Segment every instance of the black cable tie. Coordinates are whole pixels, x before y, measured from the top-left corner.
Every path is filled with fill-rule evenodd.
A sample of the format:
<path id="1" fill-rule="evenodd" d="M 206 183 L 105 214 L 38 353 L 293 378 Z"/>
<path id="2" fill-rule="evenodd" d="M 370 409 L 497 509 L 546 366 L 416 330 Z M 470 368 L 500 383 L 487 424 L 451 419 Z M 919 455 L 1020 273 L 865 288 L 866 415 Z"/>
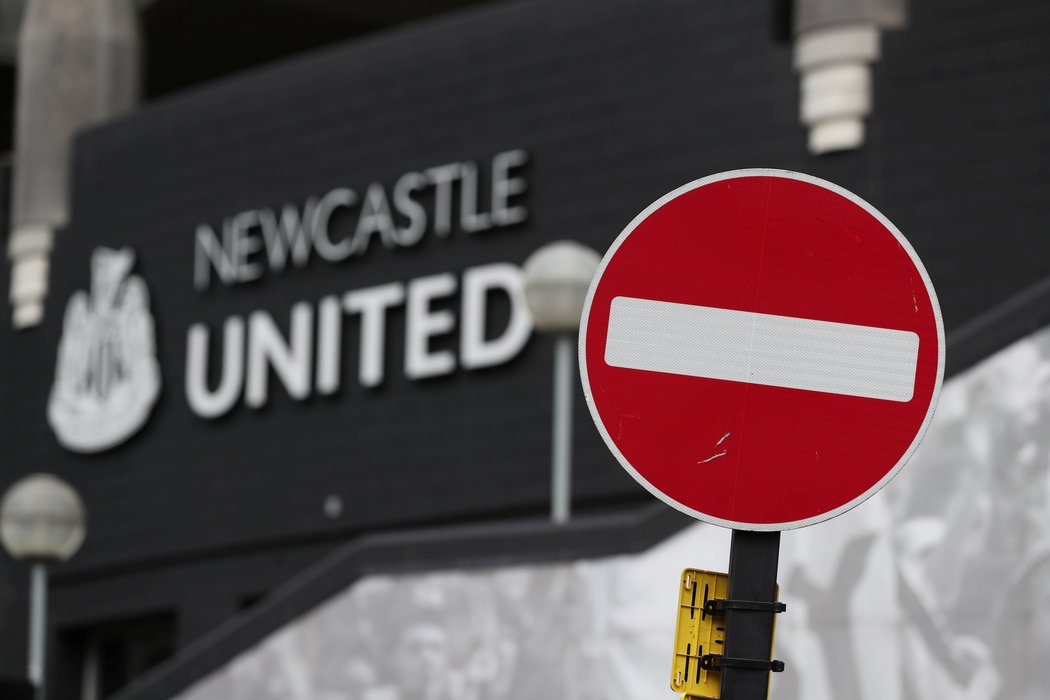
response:
<path id="1" fill-rule="evenodd" d="M 726 657 L 716 654 L 707 654 L 700 658 L 700 665 L 702 669 L 710 671 L 719 671 L 724 667 L 730 667 L 764 671 L 783 672 L 785 668 L 784 662 L 779 660 L 767 660 Z"/>
<path id="2" fill-rule="evenodd" d="M 786 611 L 786 604 L 778 601 L 772 602 L 749 601 L 735 600 L 711 599 L 704 603 L 704 610 L 707 614 L 716 616 L 725 614 L 725 611 L 730 609 L 734 610 L 764 612 L 771 613 L 782 613 Z"/>

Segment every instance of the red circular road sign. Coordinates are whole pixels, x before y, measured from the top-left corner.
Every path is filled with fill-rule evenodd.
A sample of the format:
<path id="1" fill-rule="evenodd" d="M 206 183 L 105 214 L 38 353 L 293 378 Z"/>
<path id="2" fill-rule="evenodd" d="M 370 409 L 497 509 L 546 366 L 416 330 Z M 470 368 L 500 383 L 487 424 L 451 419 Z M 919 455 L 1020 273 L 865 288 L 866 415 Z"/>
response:
<path id="1" fill-rule="evenodd" d="M 581 321 L 580 362 L 583 387 L 591 413 L 604 440 L 625 469 L 655 496 L 696 518 L 722 526 L 750 530 L 780 530 L 806 526 L 834 517 L 862 502 L 888 482 L 914 452 L 931 419 L 944 375 L 944 333 L 939 307 L 928 274 L 910 244 L 882 214 L 855 195 L 827 181 L 788 171 L 757 169 L 721 173 L 692 182 L 658 199 L 625 228 L 605 255 L 590 288 Z"/>

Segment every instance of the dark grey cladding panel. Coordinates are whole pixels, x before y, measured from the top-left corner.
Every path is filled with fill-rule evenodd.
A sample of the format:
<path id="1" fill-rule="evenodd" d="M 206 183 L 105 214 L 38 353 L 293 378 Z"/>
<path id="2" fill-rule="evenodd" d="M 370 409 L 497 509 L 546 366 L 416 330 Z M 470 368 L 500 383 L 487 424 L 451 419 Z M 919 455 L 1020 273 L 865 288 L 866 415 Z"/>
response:
<path id="1" fill-rule="evenodd" d="M 1050 277 L 1036 283 L 953 329 L 947 334 L 946 377 L 962 372 L 1011 343 L 1035 332 L 1050 323 Z"/>
<path id="2" fill-rule="evenodd" d="M 35 696 L 35 688 L 29 683 L 21 679 L 14 679 L 0 678 L 0 694 L 7 700 L 32 700 Z"/>
<path id="3" fill-rule="evenodd" d="M 14 680 L 24 677 L 26 665 L 26 642 L 28 634 L 28 593 L 29 573 L 27 568 L 11 560 L 7 553 L 0 551 L 0 675 L 12 690 L 7 691 L 0 681 L 0 695 L 7 698 L 6 691 L 18 698 L 18 693 L 27 692 Z M 0 307 L 3 321 L 0 325 L 0 408 L 6 421 L 17 408 L 12 402 L 15 396 L 26 393 L 25 381 L 16 370 L 14 348 L 16 339 L 10 325 L 11 308 L 7 294 L 10 282 L 10 268 L 5 259 L 4 264 L 0 264 L 0 290 L 4 290 Z M 0 240 L 6 249 L 9 228 L 11 173 L 10 165 L 4 164 L 0 169 Z M 33 469 L 25 464 L 0 458 L 0 492 L 19 476 Z M 0 434 L 0 443 L 8 441 L 10 433 L 5 430 Z"/>
<path id="4" fill-rule="evenodd" d="M 873 202 L 911 239 L 933 276 L 950 331 L 1050 271 L 1049 239 L 1032 235 L 1050 219 L 1046 173 L 1037 154 L 1047 146 L 1047 81 L 1046 13 L 1036 3 L 1017 0 L 1014 14 L 968 2 L 948 10 L 917 6 L 910 28 L 889 35 L 875 75 L 875 109 L 866 146 L 859 152 L 818 159 L 805 154 L 790 46 L 772 39 L 773 7 L 765 3 L 697 3 L 687 0 L 509 4 L 413 27 L 305 57 L 159 103 L 83 137 L 77 154 L 75 224 L 56 251 L 49 321 L 25 370 L 33 389 L 14 418 L 26 438 L 8 448 L 18 455 L 29 450 L 77 483 L 95 505 L 92 536 L 74 568 L 241 543 L 543 510 L 546 492 L 550 344 L 538 337 L 509 365 L 412 382 L 402 372 L 403 313 L 390 317 L 387 382 L 373 390 L 355 383 L 357 328 L 346 328 L 344 386 L 338 395 L 295 402 L 278 390 L 261 411 L 239 406 L 221 419 L 206 422 L 189 412 L 184 389 L 187 328 L 196 321 L 217 326 L 228 315 L 266 309 L 286 330 L 291 305 L 344 291 L 502 260 L 519 262 L 544 241 L 569 236 L 601 249 L 649 202 L 683 182 L 722 169 L 761 165 L 796 169 L 834 180 Z M 483 233 L 429 236 L 409 250 L 372 249 L 339 265 L 320 261 L 249 284 L 195 291 L 192 282 L 194 229 L 251 209 L 296 204 L 340 186 L 362 192 L 374 180 L 388 187 L 404 172 L 469 158 L 483 165 L 496 151 L 528 149 L 526 223 Z M 164 391 L 147 427 L 118 450 L 86 459 L 57 448 L 42 417 L 61 316 L 70 292 L 87 286 L 89 251 L 101 244 L 134 246 L 158 323 Z M 606 454 L 579 402 L 576 493 L 583 503 L 643 495 Z M 326 519 L 320 505 L 330 492 L 344 497 L 344 515 Z"/>

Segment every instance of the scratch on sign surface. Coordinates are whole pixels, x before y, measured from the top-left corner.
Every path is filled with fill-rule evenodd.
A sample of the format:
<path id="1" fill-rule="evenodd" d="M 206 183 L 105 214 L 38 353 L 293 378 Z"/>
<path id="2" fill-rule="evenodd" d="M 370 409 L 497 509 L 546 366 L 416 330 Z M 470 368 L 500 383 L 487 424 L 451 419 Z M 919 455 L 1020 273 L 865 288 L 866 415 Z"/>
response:
<path id="1" fill-rule="evenodd" d="M 724 450 L 711 456 L 703 460 L 698 461 L 697 464 L 701 464 L 709 462 L 715 459 L 726 455 L 728 451 Z"/>
<path id="2" fill-rule="evenodd" d="M 721 445 L 723 441 L 725 441 L 731 434 L 730 432 L 726 432 L 716 443 L 716 446 Z"/>

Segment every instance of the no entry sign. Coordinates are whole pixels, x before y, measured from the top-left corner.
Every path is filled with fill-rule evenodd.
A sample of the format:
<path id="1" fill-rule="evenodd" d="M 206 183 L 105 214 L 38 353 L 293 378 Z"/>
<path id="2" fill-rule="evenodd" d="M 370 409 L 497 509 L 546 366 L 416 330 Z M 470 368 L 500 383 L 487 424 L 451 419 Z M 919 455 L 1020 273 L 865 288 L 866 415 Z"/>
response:
<path id="1" fill-rule="evenodd" d="M 851 192 L 816 178 L 786 171 L 755 169 L 723 173 L 692 182 L 657 200 L 626 227 L 605 255 L 590 288 L 581 322 L 580 362 L 584 393 L 599 431 L 623 467 L 658 498 L 699 519 L 735 529 L 778 530 L 801 527 L 831 518 L 859 504 L 888 482 L 914 452 L 932 417 L 943 377 L 944 339 L 941 315 L 928 274 L 909 243 L 885 217 Z"/>

